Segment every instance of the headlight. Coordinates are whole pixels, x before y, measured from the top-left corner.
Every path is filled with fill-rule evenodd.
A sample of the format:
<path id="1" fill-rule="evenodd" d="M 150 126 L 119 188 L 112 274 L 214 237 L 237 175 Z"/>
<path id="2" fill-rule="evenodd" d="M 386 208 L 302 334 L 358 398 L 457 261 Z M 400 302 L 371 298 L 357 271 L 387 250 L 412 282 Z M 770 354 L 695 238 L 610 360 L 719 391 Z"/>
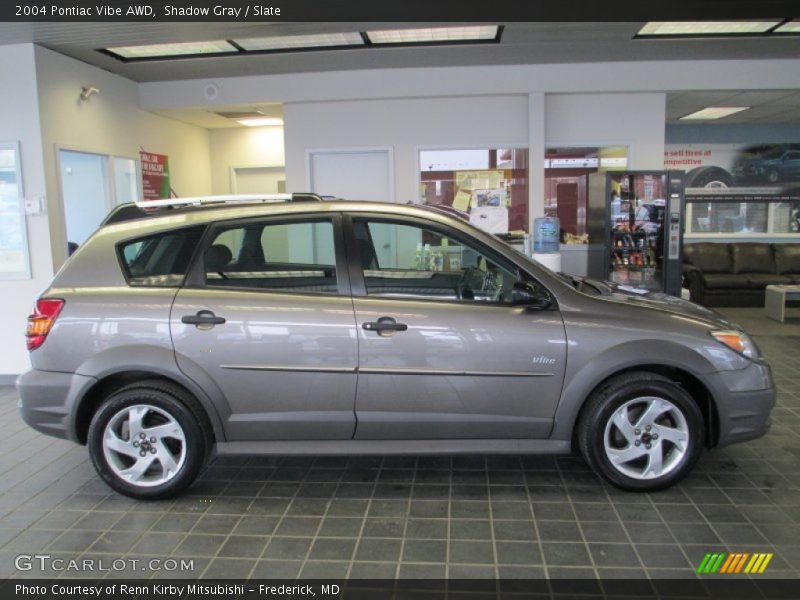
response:
<path id="1" fill-rule="evenodd" d="M 757 347 L 747 334 L 741 331 L 729 330 L 723 330 L 719 331 L 713 331 L 709 333 L 718 341 L 734 351 L 752 360 L 759 359 L 759 352 Z"/>

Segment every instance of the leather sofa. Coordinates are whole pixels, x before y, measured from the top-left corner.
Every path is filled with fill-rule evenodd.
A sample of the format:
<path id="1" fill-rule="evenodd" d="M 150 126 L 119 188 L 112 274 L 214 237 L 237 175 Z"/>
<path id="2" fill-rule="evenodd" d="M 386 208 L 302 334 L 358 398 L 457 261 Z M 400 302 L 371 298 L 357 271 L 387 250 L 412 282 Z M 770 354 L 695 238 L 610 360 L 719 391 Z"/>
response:
<path id="1" fill-rule="evenodd" d="M 683 249 L 683 269 L 684 287 L 689 288 L 691 301 L 707 306 L 763 306 L 766 285 L 783 284 L 800 284 L 800 244 L 736 243 L 717 243 L 703 242 L 686 244 Z"/>

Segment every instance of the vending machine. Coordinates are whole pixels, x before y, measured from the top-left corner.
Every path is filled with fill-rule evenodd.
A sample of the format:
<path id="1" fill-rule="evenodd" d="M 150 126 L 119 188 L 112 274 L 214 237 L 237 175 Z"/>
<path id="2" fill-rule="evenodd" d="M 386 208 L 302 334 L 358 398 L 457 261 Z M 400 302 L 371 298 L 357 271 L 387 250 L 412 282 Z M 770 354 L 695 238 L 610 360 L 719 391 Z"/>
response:
<path id="1" fill-rule="evenodd" d="M 589 263 L 588 276 L 643 291 L 659 291 L 680 297 L 682 269 L 682 237 L 685 200 L 684 196 L 683 171 L 629 171 L 590 174 L 588 219 L 589 244 L 597 249 Z"/>

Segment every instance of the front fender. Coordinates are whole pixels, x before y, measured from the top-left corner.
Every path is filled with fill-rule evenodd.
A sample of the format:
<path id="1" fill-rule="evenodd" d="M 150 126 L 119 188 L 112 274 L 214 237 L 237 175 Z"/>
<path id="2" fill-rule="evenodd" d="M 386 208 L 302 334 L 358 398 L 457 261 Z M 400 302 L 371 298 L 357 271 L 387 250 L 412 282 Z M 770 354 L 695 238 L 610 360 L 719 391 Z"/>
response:
<path id="1" fill-rule="evenodd" d="M 573 369 L 572 358 L 568 358 L 568 368 L 562 393 L 555 415 L 554 424 L 551 434 L 551 439 L 570 440 L 580 411 L 591 394 L 603 381 L 620 372 L 638 367 L 657 366 L 677 368 L 690 374 L 702 382 L 711 391 L 712 397 L 716 397 L 718 385 L 710 375 L 717 371 L 710 361 L 700 354 L 686 347 L 665 340 L 643 340 L 639 341 L 629 341 L 610 347 Z M 658 356 L 657 360 L 645 360 L 645 357 Z"/>

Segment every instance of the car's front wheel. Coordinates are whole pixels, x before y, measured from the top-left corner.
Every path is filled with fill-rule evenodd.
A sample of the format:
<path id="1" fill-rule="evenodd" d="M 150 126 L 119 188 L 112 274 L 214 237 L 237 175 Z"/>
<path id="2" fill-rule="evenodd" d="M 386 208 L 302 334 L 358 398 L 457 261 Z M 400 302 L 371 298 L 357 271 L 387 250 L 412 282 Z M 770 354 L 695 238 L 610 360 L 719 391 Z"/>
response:
<path id="1" fill-rule="evenodd" d="M 116 491 L 136 499 L 158 499 L 175 495 L 190 485 L 197 476 L 204 463 L 207 446 L 207 438 L 190 397 L 177 386 L 158 381 L 149 381 L 125 387 L 113 394 L 95 414 L 89 429 L 87 442 L 92 460 L 99 475 Z"/>
<path id="2" fill-rule="evenodd" d="M 696 402 L 681 386 L 660 375 L 644 372 L 623 374 L 610 380 L 594 393 L 588 401 L 578 426 L 578 444 L 585 459 L 593 468 L 611 483 L 623 489 L 634 491 L 654 491 L 671 486 L 687 475 L 697 461 L 702 450 L 704 435 L 704 420 Z"/>

